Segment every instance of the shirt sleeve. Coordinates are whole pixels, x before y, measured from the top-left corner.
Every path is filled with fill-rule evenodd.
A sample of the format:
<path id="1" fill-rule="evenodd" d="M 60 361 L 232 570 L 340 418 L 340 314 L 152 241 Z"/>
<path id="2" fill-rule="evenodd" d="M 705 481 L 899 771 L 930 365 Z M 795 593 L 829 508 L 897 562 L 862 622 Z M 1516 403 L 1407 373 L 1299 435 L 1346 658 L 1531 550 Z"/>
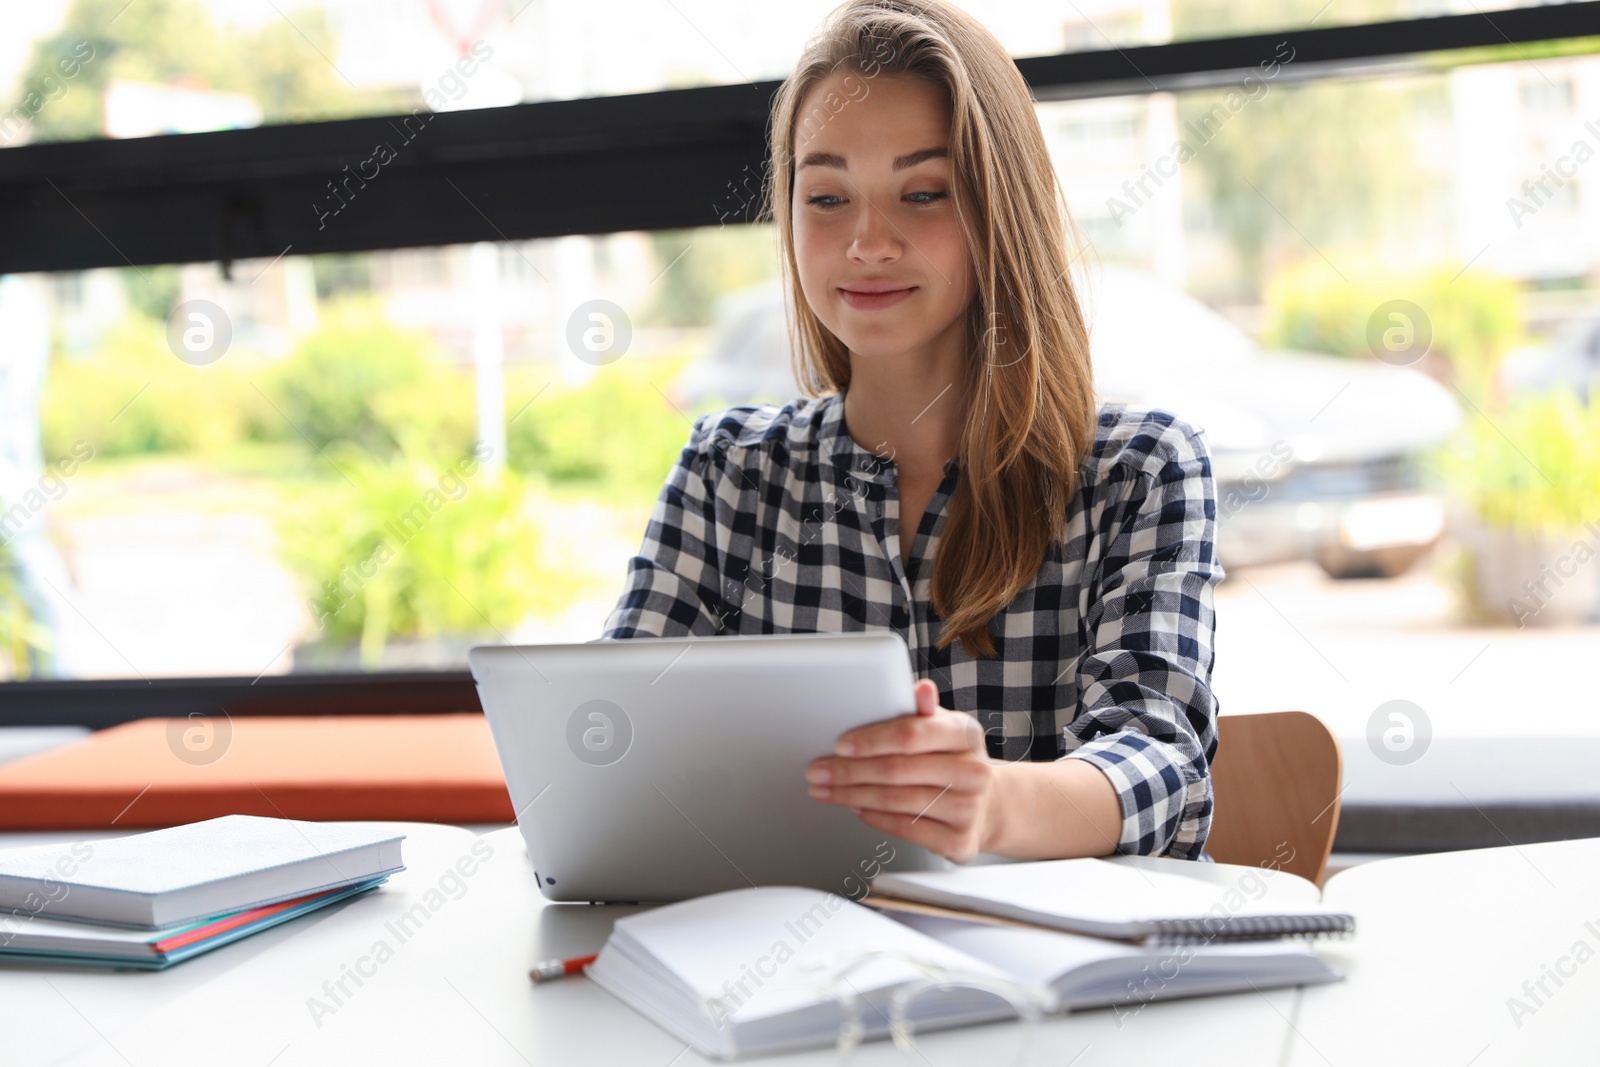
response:
<path id="1" fill-rule="evenodd" d="M 1213 587 L 1224 576 L 1215 551 L 1215 494 L 1209 458 L 1200 433 L 1175 419 L 1161 433 L 1142 464 L 1117 464 L 1103 488 L 1111 497 L 1099 517 L 1097 534 L 1106 545 L 1084 623 L 1090 644 L 1079 664 L 1079 713 L 1066 728 L 1067 758 L 1087 759 L 1105 773 L 1118 793 L 1123 819 L 1117 852 L 1201 859 L 1214 805 L 1209 765 L 1215 755 L 1217 702 L 1209 685 L 1214 659 Z"/>
<path id="2" fill-rule="evenodd" d="M 626 584 L 597 641 L 642 637 L 715 636 L 724 628 L 715 533 L 715 497 L 712 480 L 718 472 L 710 454 L 715 415 L 707 414 L 696 419 L 689 438 L 657 497 L 639 552 L 629 560 Z"/>

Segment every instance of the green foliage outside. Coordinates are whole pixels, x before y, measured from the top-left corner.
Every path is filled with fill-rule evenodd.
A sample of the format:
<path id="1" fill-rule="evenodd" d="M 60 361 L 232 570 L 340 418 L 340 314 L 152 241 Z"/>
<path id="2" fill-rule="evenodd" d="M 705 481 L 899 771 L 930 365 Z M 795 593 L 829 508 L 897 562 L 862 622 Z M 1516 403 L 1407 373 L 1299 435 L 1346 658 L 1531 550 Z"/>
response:
<path id="1" fill-rule="evenodd" d="M 6 102 L 6 111 L 28 118 L 36 142 L 101 137 L 103 92 L 114 81 L 197 85 L 214 91 L 246 94 L 261 107 L 266 123 L 304 121 L 403 111 L 413 105 L 414 92 L 355 92 L 324 57 L 336 52 L 334 39 L 321 9 L 284 5 L 293 17 L 271 18 L 248 30 L 214 26 L 207 4 L 196 0 L 73 0 L 58 32 L 35 43 L 21 77 L 15 99 Z M 64 78 L 60 61 L 78 59 L 76 74 Z"/>
<path id="2" fill-rule="evenodd" d="M 130 267 L 122 269 L 123 289 L 129 305 L 150 319 L 165 321 L 179 301 L 181 290 L 180 267 L 173 265 L 149 265 L 137 268 Z"/>
<path id="3" fill-rule="evenodd" d="M 359 445 L 375 455 L 389 456 L 398 450 L 439 454 L 463 452 L 471 443 L 473 425 L 459 422 L 464 391 L 468 418 L 472 413 L 471 384 L 462 373 L 442 365 L 435 345 L 425 332 L 389 325 L 376 303 L 351 298 L 325 308 L 319 328 L 301 340 L 287 359 L 273 368 L 271 391 L 277 399 L 283 419 L 314 448 L 321 449 L 341 439 Z M 455 425 L 442 425 L 451 413 L 459 416 Z"/>
<path id="4" fill-rule="evenodd" d="M 1439 467 L 1449 480 L 1454 494 L 1477 519 L 1492 527 L 1532 538 L 1576 532 L 1600 516 L 1600 404 L 1583 405 L 1569 389 L 1561 389 L 1518 397 L 1489 418 L 1470 414 L 1458 438 L 1441 456 Z"/>
<path id="5" fill-rule="evenodd" d="M 241 440 L 275 440 L 288 431 L 266 393 L 255 384 L 264 364 L 241 352 L 207 366 L 193 366 L 177 360 L 167 346 L 164 323 L 134 312 L 109 328 L 92 358 L 83 361 L 56 355 L 47 376 L 41 410 L 41 429 L 46 457 L 68 454 L 76 441 L 88 441 L 101 457 L 157 452 L 210 452 Z"/>
<path id="6" fill-rule="evenodd" d="M 347 299 L 325 306 L 321 325 L 277 363 L 239 351 L 210 366 L 194 367 L 173 358 L 161 323 L 134 313 L 109 329 L 92 359 L 55 358 L 46 382 L 41 415 L 46 455 L 65 454 L 78 439 L 94 445 L 97 455 L 215 451 L 244 442 L 289 442 L 316 452 L 339 442 L 355 444 L 376 458 L 457 456 L 471 448 L 476 434 L 476 390 L 471 372 L 450 365 L 426 333 L 389 324 L 370 301 Z M 682 356 L 657 360 L 646 369 L 633 362 L 598 369 L 590 381 L 579 386 L 552 383 L 545 368 L 512 367 L 507 370 L 508 465 L 520 471 L 559 483 L 590 486 L 601 494 L 655 492 L 688 437 L 691 423 L 662 392 L 686 364 Z"/>
<path id="7" fill-rule="evenodd" d="M 387 324 L 374 304 L 341 301 L 271 374 L 269 392 L 299 438 L 320 449 L 338 441 L 356 443 L 374 456 L 448 457 L 470 450 L 476 435 L 476 394 L 472 373 L 449 365 L 426 334 Z M 630 500 L 653 497 L 687 439 L 692 423 L 669 402 L 662 390 L 684 367 L 683 357 L 658 360 L 647 369 L 630 362 L 599 368 L 589 381 L 577 386 L 557 383 L 528 367 L 507 368 L 507 465 L 518 471 L 554 483 L 586 488 L 596 495 Z"/>
<path id="8" fill-rule="evenodd" d="M 193 454 L 250 465 L 251 447 L 303 453 L 305 462 L 287 467 L 280 453 L 265 470 L 284 503 L 275 510 L 283 561 L 301 582 L 324 649 L 358 641 L 364 663 L 376 666 L 389 639 L 469 635 L 493 641 L 533 613 L 555 613 L 580 592 L 584 577 L 549 556 L 533 506 L 553 487 L 611 504 L 648 504 L 689 436 L 690 423 L 660 391 L 683 369 L 683 357 L 602 367 L 582 386 L 552 383 L 550 367 L 507 367 L 508 468 L 497 481 L 481 468 L 469 479 L 447 474 L 476 443 L 476 400 L 473 374 L 450 364 L 426 333 L 389 324 L 371 297 L 349 296 L 324 305 L 320 326 L 277 363 L 239 351 L 210 366 L 194 367 L 173 358 L 161 322 L 134 312 L 109 331 L 89 361 L 56 357 L 47 380 L 41 416 L 47 455 L 67 454 L 79 439 L 91 443 L 98 455 Z M 413 537 L 401 537 L 391 525 L 429 498 L 441 505 Z M 0 589 L 0 641 L 14 649 L 23 625 Z M 463 489 L 459 500 L 438 486 L 446 477 Z M 382 544 L 387 558 L 372 566 Z"/>
<path id="9" fill-rule="evenodd" d="M 319 606 L 311 614 L 325 620 L 322 642 L 358 639 L 364 664 L 375 665 L 388 638 L 468 634 L 494 641 L 531 613 L 556 613 L 581 590 L 582 579 L 570 566 L 548 559 L 540 526 L 528 508 L 544 495 L 541 484 L 558 483 L 609 501 L 652 499 L 690 429 L 635 364 L 601 369 L 582 387 L 551 384 L 525 368 L 508 369 L 507 469 L 496 482 L 483 469 L 464 481 L 462 499 L 434 496 L 443 505 L 415 538 L 402 541 L 395 525 L 475 443 L 476 415 L 475 381 L 469 372 L 446 365 L 425 335 L 391 326 L 371 306 L 345 301 L 273 371 L 271 392 L 298 434 L 356 486 L 336 477 L 294 503 L 280 525 L 285 560 Z M 380 541 L 394 557 L 373 568 Z M 375 572 L 370 581 L 353 580 L 363 566 Z"/>
<path id="10" fill-rule="evenodd" d="M 549 385 L 524 409 L 525 399 L 511 402 L 513 420 L 507 428 L 508 463 L 516 469 L 543 474 L 553 482 L 589 486 L 610 500 L 653 500 L 689 437 L 693 422 L 670 404 L 660 389 L 683 366 L 681 360 L 670 360 L 658 373 L 658 381 L 651 381 L 640 368 L 623 364 L 600 368 L 589 382 L 577 387 Z"/>
<path id="11" fill-rule="evenodd" d="M 1263 341 L 1276 346 L 1329 353 L 1354 358 L 1371 358 L 1374 354 L 1368 339 L 1369 322 L 1379 306 L 1396 299 L 1410 300 L 1425 312 L 1433 335 L 1430 352 L 1447 361 L 1463 390 L 1478 399 L 1489 395 L 1491 377 L 1504 353 L 1523 342 L 1521 291 L 1514 281 L 1483 270 L 1461 270 L 1447 265 L 1415 273 L 1367 271 L 1354 278 L 1342 276 L 1321 260 L 1313 259 L 1276 274 L 1267 286 Z"/>
<path id="12" fill-rule="evenodd" d="M 471 454 L 440 464 L 401 456 L 379 461 L 353 445 L 339 444 L 327 456 L 343 475 L 296 500 L 279 523 L 283 558 L 312 592 L 307 606 L 319 625 L 321 644 L 358 639 L 363 666 L 378 667 L 386 641 L 399 635 L 427 639 L 448 635 L 471 635 L 493 642 L 531 611 L 552 612 L 566 605 L 576 586 L 566 572 L 541 559 L 541 531 L 530 509 L 530 489 L 525 479 L 509 470 L 494 478 Z"/>

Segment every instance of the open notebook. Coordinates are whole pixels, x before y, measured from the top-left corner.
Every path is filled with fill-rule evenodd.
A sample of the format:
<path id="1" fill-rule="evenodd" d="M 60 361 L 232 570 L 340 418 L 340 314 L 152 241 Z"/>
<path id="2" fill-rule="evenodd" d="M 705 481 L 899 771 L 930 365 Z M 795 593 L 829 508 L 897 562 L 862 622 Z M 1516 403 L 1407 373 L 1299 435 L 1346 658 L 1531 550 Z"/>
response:
<path id="1" fill-rule="evenodd" d="M 587 975 L 595 982 L 709 1057 L 727 1059 L 831 1044 L 850 1018 L 848 1000 L 854 995 L 863 1037 L 884 1036 L 896 1014 L 897 993 L 904 1022 L 914 1030 L 928 1030 L 1011 1017 L 1019 1013 L 1142 1003 L 1176 997 L 1332 981 L 1341 977 L 1302 939 L 1217 940 L 1173 945 L 1098 938 L 1056 930 L 906 913 L 881 913 L 834 894 L 792 887 L 760 887 L 712 894 L 620 919 Z M 1315 887 L 1286 873 L 1270 877 L 1303 883 L 1315 898 Z M 1213 898 L 1227 894 L 1226 884 L 1206 886 Z M 1261 875 L 1250 867 L 1225 870 Z"/>

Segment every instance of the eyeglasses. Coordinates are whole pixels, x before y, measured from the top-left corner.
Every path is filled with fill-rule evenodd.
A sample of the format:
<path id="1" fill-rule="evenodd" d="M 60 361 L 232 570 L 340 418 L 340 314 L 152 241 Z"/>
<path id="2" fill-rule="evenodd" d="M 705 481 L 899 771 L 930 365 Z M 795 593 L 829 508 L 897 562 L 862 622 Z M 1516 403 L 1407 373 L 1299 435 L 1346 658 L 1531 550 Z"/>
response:
<path id="1" fill-rule="evenodd" d="M 962 1013 L 952 1021 L 935 1014 L 924 1017 L 938 1029 L 1016 1017 L 1021 1022 L 1021 1038 L 1013 1063 L 1026 1063 L 1034 1041 L 1039 1020 L 1061 1008 L 1058 995 L 1048 987 L 1022 983 L 992 975 L 949 968 L 935 961 L 900 951 L 868 946 L 841 951 L 799 964 L 792 981 L 813 991 L 823 1001 L 838 1005 L 842 1016 L 835 1045 L 841 1064 L 848 1064 L 854 1052 L 866 1038 L 888 1034 L 910 1063 L 927 1065 L 916 1044 L 917 1005 L 929 996 L 969 991 L 988 993 L 998 1000 L 991 1008 Z M 862 992 L 852 977 L 864 967 L 883 961 L 899 962 L 912 968 L 921 976 L 893 987 L 885 1016 L 882 1004 Z"/>

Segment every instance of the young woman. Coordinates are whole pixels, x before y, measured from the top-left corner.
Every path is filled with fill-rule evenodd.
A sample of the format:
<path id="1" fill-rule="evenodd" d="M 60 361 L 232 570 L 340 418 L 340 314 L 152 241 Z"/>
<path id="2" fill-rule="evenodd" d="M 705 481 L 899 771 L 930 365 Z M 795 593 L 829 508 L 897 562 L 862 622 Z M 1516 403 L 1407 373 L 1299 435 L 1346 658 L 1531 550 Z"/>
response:
<path id="1" fill-rule="evenodd" d="M 787 267 L 797 376 L 809 394 L 783 406 L 738 406 L 700 417 L 662 492 L 603 638 L 895 629 L 909 644 L 917 676 L 917 711 L 846 733 L 807 773 L 813 798 L 847 807 L 869 825 L 964 863 L 980 852 L 1027 859 L 1133 853 L 1199 858 L 1210 823 L 1216 706 L 1211 690 L 1215 504 L 1209 460 L 1199 433 L 1167 413 L 1094 403 L 1086 328 L 1069 272 L 1068 217 L 1027 86 L 1000 43 L 969 16 L 942 0 L 852 0 L 834 11 L 775 99 L 768 201 Z"/>

